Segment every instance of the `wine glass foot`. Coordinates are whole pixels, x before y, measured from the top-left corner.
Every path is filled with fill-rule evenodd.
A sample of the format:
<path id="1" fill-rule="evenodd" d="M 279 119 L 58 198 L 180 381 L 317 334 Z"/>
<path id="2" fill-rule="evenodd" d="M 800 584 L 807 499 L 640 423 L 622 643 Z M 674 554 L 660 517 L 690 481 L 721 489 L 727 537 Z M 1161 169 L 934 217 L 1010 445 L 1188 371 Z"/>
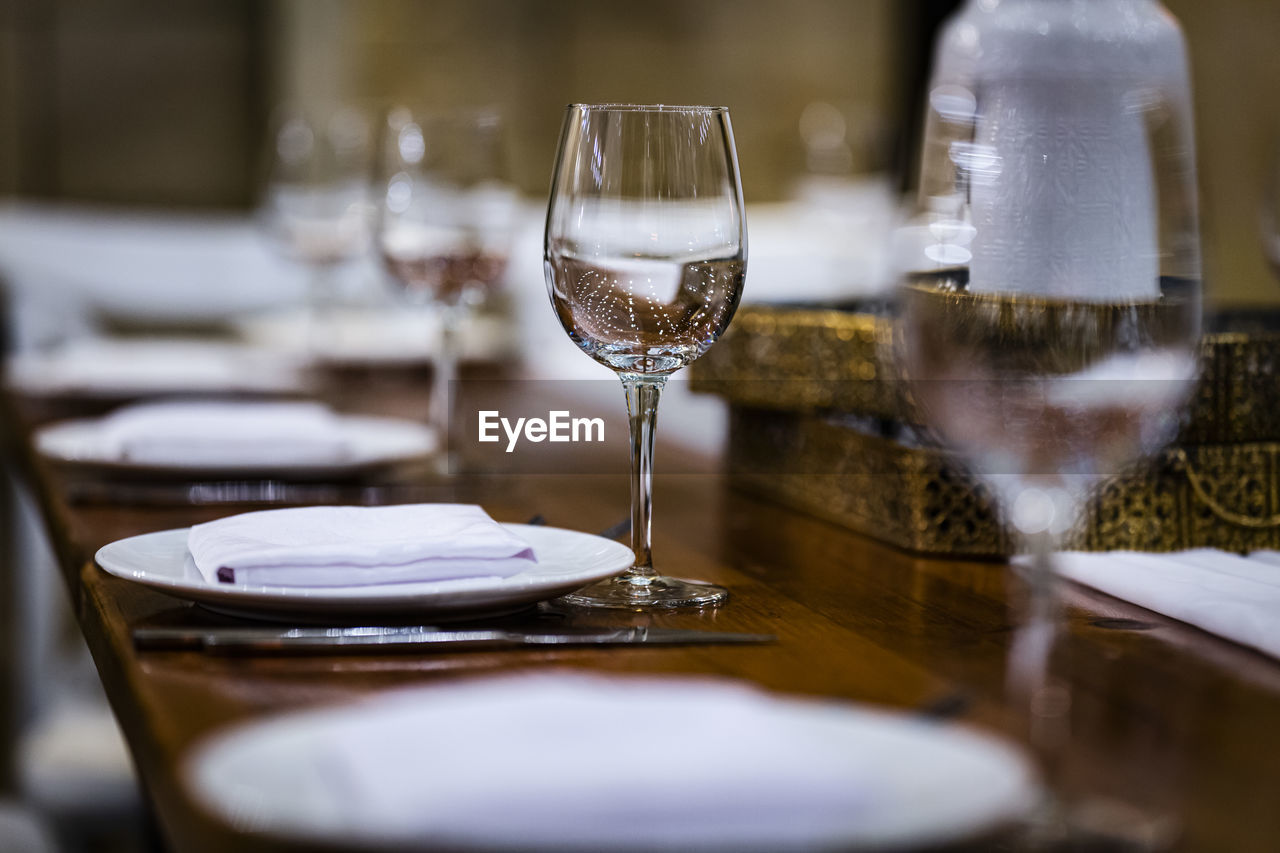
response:
<path id="1" fill-rule="evenodd" d="M 1022 832 L 1018 849 L 1040 853 L 1159 853 L 1173 848 L 1179 836 L 1177 820 L 1170 814 L 1150 813 L 1127 804 L 1099 797 L 1066 804 L 1050 795 L 1035 811 Z"/>
<path id="2" fill-rule="evenodd" d="M 592 584 L 559 599 L 561 603 L 579 607 L 639 610 L 718 606 L 728 599 L 728 590 L 712 584 L 661 576 L 651 577 L 624 574 Z"/>
<path id="3" fill-rule="evenodd" d="M 460 471 L 461 461 L 457 453 L 445 450 L 437 453 L 431 460 L 431 472 L 438 480 L 449 480 L 455 477 Z"/>

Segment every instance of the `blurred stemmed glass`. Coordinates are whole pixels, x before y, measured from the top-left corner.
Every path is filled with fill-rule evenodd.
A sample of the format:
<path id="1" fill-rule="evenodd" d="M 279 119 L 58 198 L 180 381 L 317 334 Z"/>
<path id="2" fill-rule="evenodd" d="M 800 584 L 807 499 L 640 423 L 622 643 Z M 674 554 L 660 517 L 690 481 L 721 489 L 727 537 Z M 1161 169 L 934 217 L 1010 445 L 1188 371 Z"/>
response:
<path id="1" fill-rule="evenodd" d="M 1259 212 L 1260 235 L 1264 256 L 1274 274 L 1280 277 L 1280 144 L 1273 147 L 1273 155 L 1266 175 Z"/>
<path id="2" fill-rule="evenodd" d="M 384 127 L 379 178 L 381 194 L 377 246 L 384 267 L 410 300 L 437 308 L 440 334 L 429 412 L 448 448 L 451 434 L 450 389 L 457 376 L 460 326 L 470 312 L 482 304 L 502 281 L 518 212 L 518 196 L 509 179 L 502 120 L 494 111 L 415 111 L 401 106 L 388 111 Z M 442 469 L 447 474 L 456 462 L 448 452 L 442 457 Z"/>
<path id="3" fill-rule="evenodd" d="M 667 376 L 701 356 L 729 325 L 740 297 L 746 266 L 746 233 L 735 148 L 727 109 L 720 107 L 572 105 L 565 118 L 551 190 L 545 237 L 545 269 L 551 300 L 565 332 L 588 355 L 618 373 L 625 388 L 631 428 L 632 546 L 636 562 L 627 572 L 566 597 L 571 604 L 630 609 L 717 604 L 728 594 L 718 586 L 662 576 L 654 568 L 651 556 L 652 461 L 657 404 Z"/>
<path id="4" fill-rule="evenodd" d="M 309 351 L 314 353 L 322 343 L 324 317 L 337 294 L 337 272 L 340 266 L 364 255 L 369 246 L 372 222 L 369 178 L 373 154 L 372 128 L 366 115 L 355 107 L 324 105 L 309 107 L 288 104 L 277 109 L 271 123 L 269 169 L 261 212 L 268 234 L 287 256 L 306 267 L 310 273 L 306 338 Z"/>
<path id="5" fill-rule="evenodd" d="M 1119 802 L 1068 787 L 1070 685 L 1049 674 L 1059 612 L 1053 556 L 1079 521 L 1086 501 L 1099 484 L 1172 440 L 1196 374 L 1200 310 L 1200 261 L 1190 103 L 1179 33 L 1157 4 L 1137 4 L 1133 33 L 1121 29 L 1094 43 L 1092 30 L 1078 28 L 1069 7 L 1037 3 L 1044 27 L 1033 16 L 1013 19 L 1030 30 L 1026 39 L 1008 27 L 981 29 L 988 8 L 974 4 L 943 41 L 928 104 L 918 211 L 901 253 L 906 267 L 899 287 L 895 350 L 917 414 L 994 494 L 1028 559 L 1019 563 L 1029 590 L 1029 605 L 1010 652 L 1007 677 L 1011 698 L 1030 726 L 1026 734 L 1041 761 L 1052 794 L 1032 830 L 1036 847 L 1088 843 L 1151 844 L 1168 824 L 1167 803 Z M 1126 39 L 1148 40 L 1161 46 L 1138 52 Z M 1123 814 L 1123 826 L 1089 823 Z M 1025 58 L 1027 69 L 1002 66 Z"/>

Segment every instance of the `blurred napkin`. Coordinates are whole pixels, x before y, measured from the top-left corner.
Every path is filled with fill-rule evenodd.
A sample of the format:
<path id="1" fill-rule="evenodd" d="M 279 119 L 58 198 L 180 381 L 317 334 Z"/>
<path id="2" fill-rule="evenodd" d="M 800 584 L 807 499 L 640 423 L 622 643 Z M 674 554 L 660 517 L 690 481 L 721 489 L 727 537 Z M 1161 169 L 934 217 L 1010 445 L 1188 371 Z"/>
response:
<path id="1" fill-rule="evenodd" d="M 188 546 L 196 567 L 207 582 L 284 586 L 343 586 L 430 581 L 488 576 L 508 577 L 531 567 L 537 560 L 529 544 L 490 518 L 480 506 L 453 504 L 422 504 L 378 507 L 329 506 L 292 508 L 246 513 L 194 526 L 189 533 Z"/>
<path id="2" fill-rule="evenodd" d="M 268 464 L 273 466 L 338 463 L 352 456 L 351 440 L 340 417 L 322 404 L 301 402 L 176 401 L 139 404 L 119 409 L 102 420 L 102 447 L 108 458 L 147 464 L 178 465 L 201 464 L 249 465 Z"/>
<path id="3" fill-rule="evenodd" d="M 249 391 L 289 391 L 301 385 L 297 367 L 281 354 L 233 343 L 176 338 L 92 339 L 77 340 L 53 349 L 14 354 L 6 365 L 7 381 L 18 390 L 35 394 L 74 393 L 97 395 L 129 395 L 167 393 Z"/>
<path id="4" fill-rule="evenodd" d="M 557 671 L 481 678 L 383 694 L 353 705 L 295 713 L 225 734 L 191 763 L 196 789 L 217 812 L 240 820 L 244 826 L 317 838 L 390 843 L 393 849 L 573 850 L 766 851 L 918 847 L 966 835 L 1017 816 L 1035 799 L 1030 767 L 1016 750 L 991 737 L 851 704 L 797 699 L 725 679 L 625 677 Z"/>
<path id="5" fill-rule="evenodd" d="M 1122 551 L 1093 553 L 1067 552 L 1058 555 L 1056 563 L 1059 575 L 1280 659 L 1280 569 L 1275 552 L 1261 552 L 1245 557 L 1215 549 L 1196 549 L 1172 553 L 1149 553 Z"/>
<path id="6" fill-rule="evenodd" d="M 467 825 L 504 824 L 488 831 L 546 843 L 558 840 L 562 820 L 589 821 L 593 831 L 611 833 L 619 840 L 641 836 L 660 846 L 706 844 L 726 825 L 748 836 L 747 826 L 774 834 L 783 822 L 795 824 L 783 834 L 819 835 L 875 803 L 875 777 L 823 738 L 820 720 L 789 717 L 768 694 L 740 684 L 684 679 L 617 679 L 566 675 L 478 681 L 428 696 L 392 698 L 377 709 L 381 726 L 352 726 L 334 746 L 335 771 L 358 791 L 373 820 L 408 836 L 427 835 L 441 819 L 465 833 Z M 678 740 L 707 738 L 739 747 L 685 755 L 675 766 L 665 761 L 632 761 L 619 768 L 607 745 L 626 748 L 620 720 L 651 720 Z M 534 774 L 504 770 L 507 755 L 531 756 L 557 750 L 534 746 L 519 749 L 521 740 L 563 745 L 573 756 L 559 762 L 536 761 Z M 447 768 L 447 784 L 423 786 L 417 780 L 424 767 Z M 414 732 L 449 730 L 449 738 L 415 738 Z"/>

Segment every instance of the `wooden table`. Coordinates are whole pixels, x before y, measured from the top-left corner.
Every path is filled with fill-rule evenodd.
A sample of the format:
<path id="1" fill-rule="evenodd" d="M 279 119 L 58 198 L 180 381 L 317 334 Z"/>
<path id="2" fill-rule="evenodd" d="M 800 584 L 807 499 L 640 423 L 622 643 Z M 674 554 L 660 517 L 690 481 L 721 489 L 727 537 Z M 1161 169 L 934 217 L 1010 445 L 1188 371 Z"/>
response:
<path id="1" fill-rule="evenodd" d="M 1018 734 L 1018 718 L 1001 701 L 1005 659 L 1016 619 L 1009 602 L 1019 588 L 1002 564 L 916 558 L 847 531 L 733 491 L 705 460 L 702 473 L 657 476 L 654 552 L 661 570 L 726 584 L 733 596 L 724 608 L 705 613 L 589 615 L 577 621 L 689 626 L 778 634 L 776 645 L 747 647 L 621 648 L 346 657 L 228 658 L 189 652 L 137 652 L 129 635 L 136 625 L 227 621 L 170 597 L 106 575 L 91 562 L 96 548 L 119 537 L 190 524 L 247 509 L 242 506 L 134 505 L 73 496 L 70 479 L 33 456 L 28 439 L 33 426 L 51 414 L 31 400 L 10 399 L 5 418 L 11 433 L 10 455 L 38 498 L 74 608 L 163 830 L 175 852 L 272 848 L 264 839 L 237 836 L 194 804 L 182 775 L 183 758 L 197 741 L 222 727 L 268 713 L 360 697 L 378 689 L 435 682 L 499 670 L 577 667 L 613 672 L 701 673 L 744 678 L 778 690 L 840 697 L 905 709 L 939 706 L 971 723 Z M 1167 619 L 1082 589 L 1072 589 L 1058 668 L 1074 687 L 1068 778 L 1128 793 L 1177 789 L 1185 851 L 1271 851 L 1280 848 L 1280 664 Z M 472 476 L 446 487 L 419 486 L 383 493 L 387 500 L 457 497 L 480 501 L 500 520 L 523 521 L 538 513 L 553 525 L 598 532 L 626 515 L 628 500 L 626 477 L 612 474 Z M 660 451 L 659 470 L 697 471 L 696 459 L 674 464 L 670 448 Z"/>

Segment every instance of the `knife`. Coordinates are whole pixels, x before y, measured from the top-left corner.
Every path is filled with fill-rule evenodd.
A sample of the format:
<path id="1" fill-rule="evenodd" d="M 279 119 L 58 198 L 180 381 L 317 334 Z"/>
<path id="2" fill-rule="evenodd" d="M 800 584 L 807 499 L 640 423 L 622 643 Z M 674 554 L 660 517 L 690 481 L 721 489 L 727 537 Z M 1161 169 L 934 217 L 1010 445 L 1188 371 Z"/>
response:
<path id="1" fill-rule="evenodd" d="M 196 650 L 225 655 L 424 651 L 436 649 L 451 651 L 507 649 L 511 648 L 622 645 L 745 644 L 774 642 L 775 635 L 698 630 L 634 627 L 612 629 L 556 632 L 476 629 L 442 629 L 426 626 L 395 626 L 391 627 L 305 627 L 283 628 L 251 627 L 143 627 L 133 630 L 134 645 L 140 650 Z"/>

